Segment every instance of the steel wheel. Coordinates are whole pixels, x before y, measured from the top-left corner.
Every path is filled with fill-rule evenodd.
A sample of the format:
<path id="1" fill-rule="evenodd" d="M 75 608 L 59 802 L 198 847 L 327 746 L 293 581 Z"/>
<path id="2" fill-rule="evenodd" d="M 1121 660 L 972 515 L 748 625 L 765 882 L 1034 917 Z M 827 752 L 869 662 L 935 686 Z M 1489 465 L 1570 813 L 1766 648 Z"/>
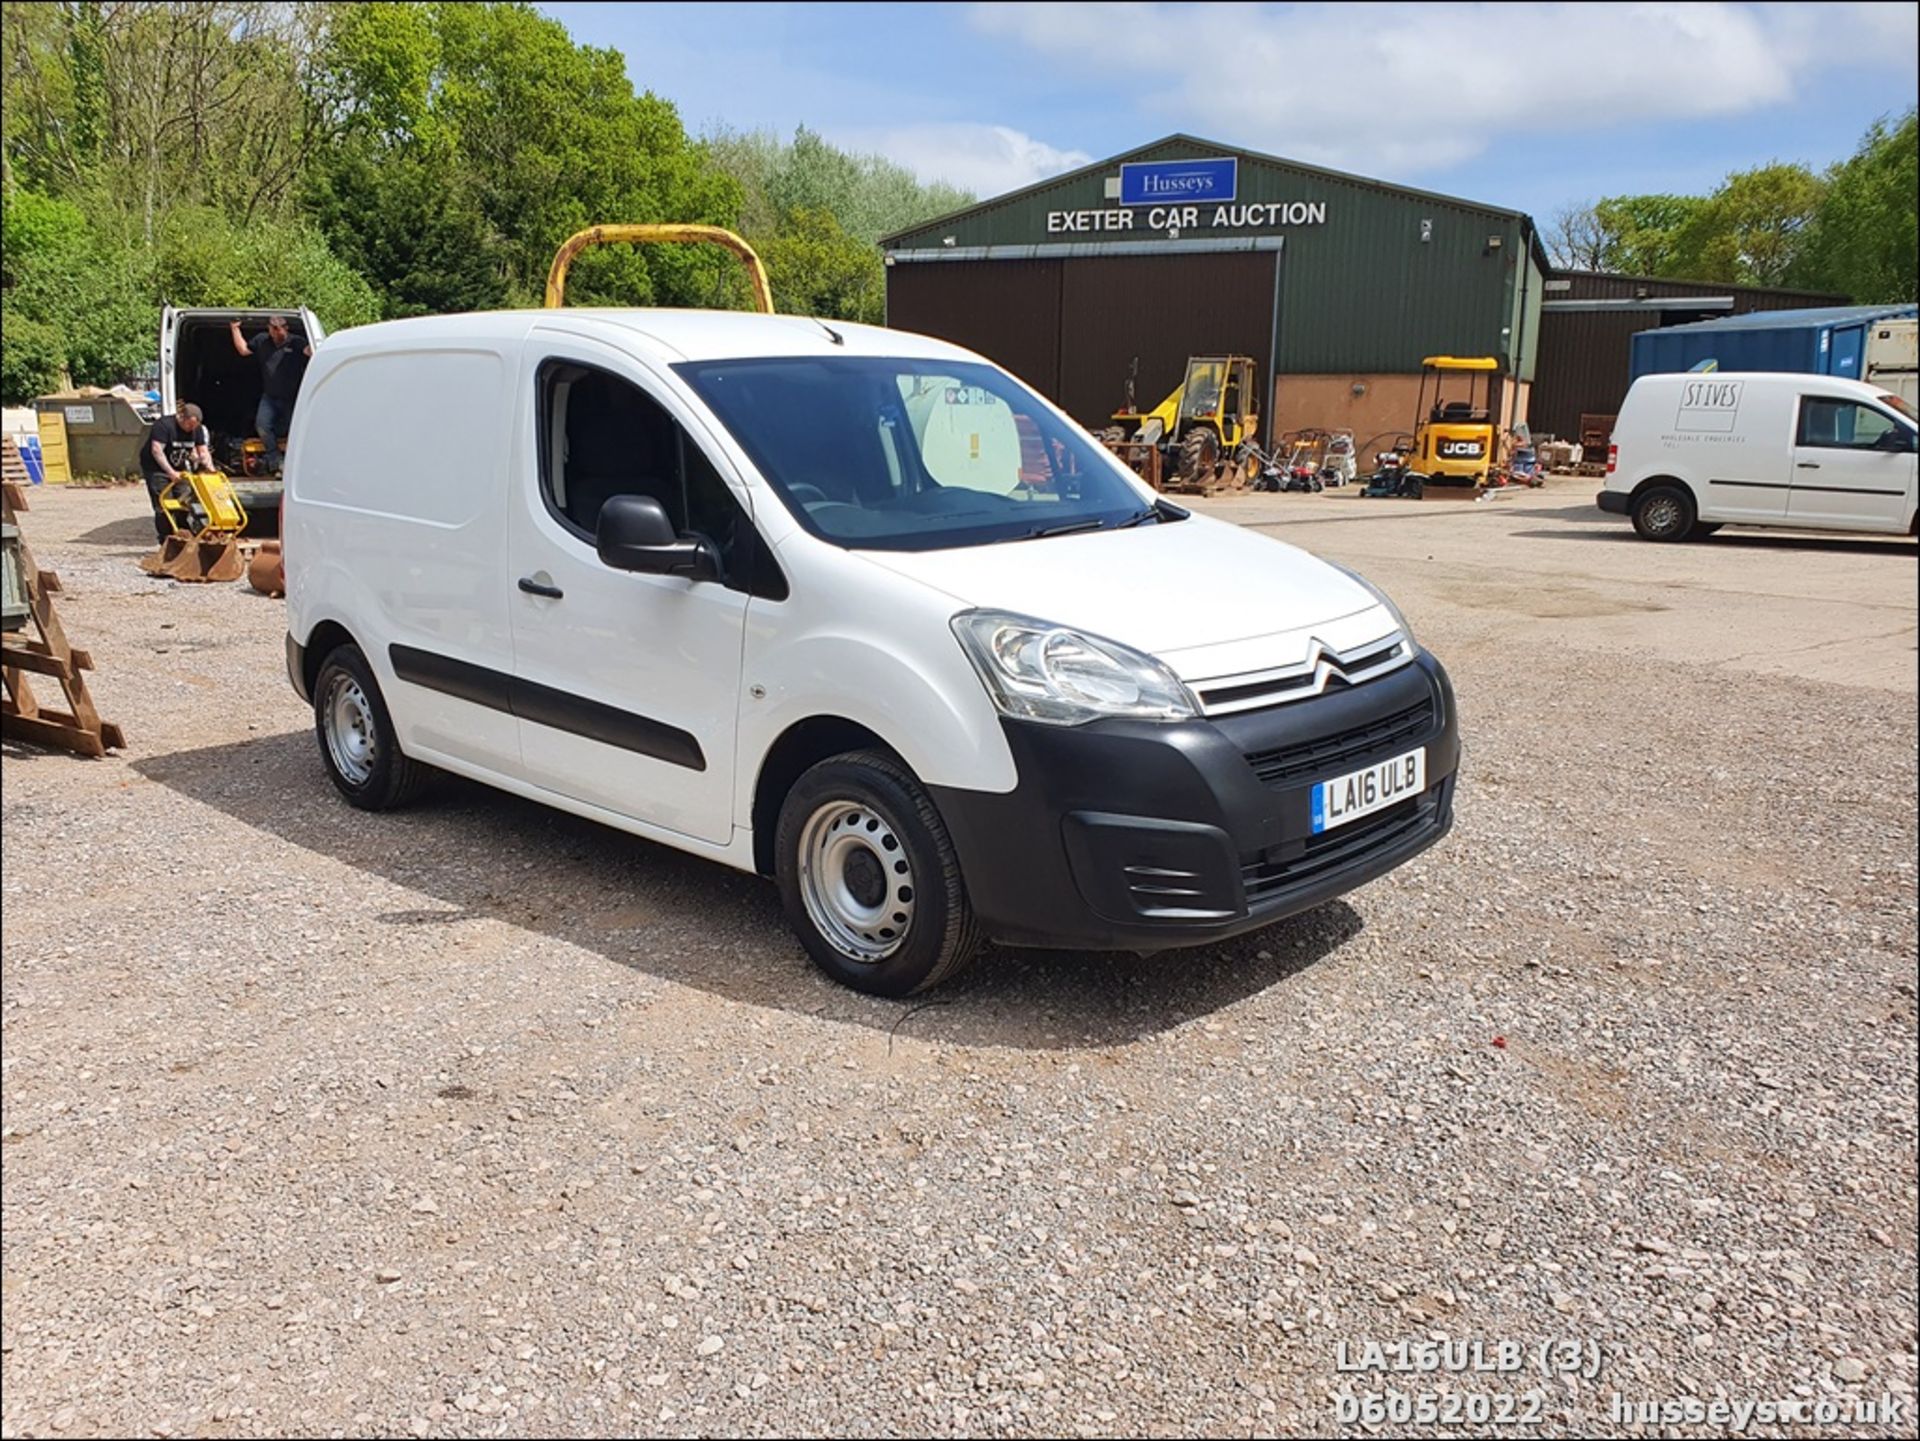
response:
<path id="1" fill-rule="evenodd" d="M 799 846 L 799 888 L 807 913 L 820 934 L 847 957 L 864 964 L 876 964 L 895 953 L 906 940 L 914 912 L 914 878 L 908 853 L 893 825 L 875 807 L 836 799 L 819 805 L 806 820 Z"/>
<path id="2" fill-rule="evenodd" d="M 354 678 L 344 673 L 335 673 L 324 703 L 325 733 L 329 754 L 340 775 L 355 786 L 365 785 L 372 775 L 379 751 L 377 723 L 366 693 Z"/>
<path id="3" fill-rule="evenodd" d="M 1691 495 L 1679 487 L 1671 484 L 1662 484 L 1643 491 L 1635 501 L 1632 517 L 1636 531 L 1644 539 L 1661 542 L 1676 541 L 1688 536 L 1696 517 Z"/>
<path id="4" fill-rule="evenodd" d="M 1662 495 L 1653 499 L 1645 508 L 1645 523 L 1648 530 L 1661 535 L 1671 534 L 1678 531 L 1684 517 L 1683 511 L 1677 500 L 1670 496 Z"/>

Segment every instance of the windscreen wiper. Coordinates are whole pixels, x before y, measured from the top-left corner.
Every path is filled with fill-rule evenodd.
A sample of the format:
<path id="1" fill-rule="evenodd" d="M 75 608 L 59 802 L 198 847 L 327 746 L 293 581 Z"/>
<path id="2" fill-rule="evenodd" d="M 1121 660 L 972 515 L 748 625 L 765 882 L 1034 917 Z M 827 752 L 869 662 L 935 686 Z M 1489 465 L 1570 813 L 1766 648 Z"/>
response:
<path id="1" fill-rule="evenodd" d="M 1182 508 L 1157 498 L 1148 508 L 1133 516 L 1116 524 L 1113 528 L 1118 529 L 1131 528 L 1152 520 L 1158 522 L 1168 522 L 1186 519 L 1190 513 Z"/>
<path id="2" fill-rule="evenodd" d="M 1045 538 L 1067 534 L 1104 528 L 1104 522 L 1096 517 L 1085 519 L 1042 528 L 1030 532 L 1023 538 L 1030 539 Z"/>

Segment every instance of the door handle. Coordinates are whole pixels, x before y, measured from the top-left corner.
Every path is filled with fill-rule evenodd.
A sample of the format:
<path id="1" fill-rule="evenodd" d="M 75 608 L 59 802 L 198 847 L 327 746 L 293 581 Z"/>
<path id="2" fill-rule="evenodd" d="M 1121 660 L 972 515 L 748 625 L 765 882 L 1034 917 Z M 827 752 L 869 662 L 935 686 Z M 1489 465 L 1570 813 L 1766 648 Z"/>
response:
<path id="1" fill-rule="evenodd" d="M 1810 462 L 1797 462 L 1797 468 L 1806 469 L 1817 469 L 1821 468 L 1820 463 Z"/>
<path id="2" fill-rule="evenodd" d="M 530 577 L 521 577 L 518 582 L 518 588 L 523 592 L 533 595 L 555 599 L 562 598 L 564 593 L 561 588 L 539 582 Z"/>

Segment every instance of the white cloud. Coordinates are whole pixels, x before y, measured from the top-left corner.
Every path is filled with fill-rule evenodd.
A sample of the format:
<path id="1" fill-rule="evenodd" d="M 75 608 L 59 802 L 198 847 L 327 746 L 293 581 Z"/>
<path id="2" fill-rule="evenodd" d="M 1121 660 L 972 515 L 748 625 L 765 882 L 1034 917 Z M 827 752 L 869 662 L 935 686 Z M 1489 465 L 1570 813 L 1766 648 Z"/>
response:
<path id="1" fill-rule="evenodd" d="M 984 200 L 1090 163 L 1094 157 L 1081 150 L 1062 150 L 1006 126 L 948 122 L 880 128 L 839 128 L 828 135 L 834 143 L 856 151 L 878 153 L 912 170 L 923 182 L 944 181 L 965 188 Z"/>
<path id="2" fill-rule="evenodd" d="M 1052 65 L 1106 77 L 1130 90 L 1169 125 L 1338 169 L 1405 174 L 1454 167 L 1479 155 L 1495 137 L 1517 131 L 1595 131 L 1631 124 L 1736 115 L 1790 100 L 1820 69 L 1912 64 L 1920 12 L 1914 5 L 1558 4 L 1369 4 L 1273 8 L 1226 5 L 978 4 L 971 15 L 977 28 L 1017 44 Z"/>

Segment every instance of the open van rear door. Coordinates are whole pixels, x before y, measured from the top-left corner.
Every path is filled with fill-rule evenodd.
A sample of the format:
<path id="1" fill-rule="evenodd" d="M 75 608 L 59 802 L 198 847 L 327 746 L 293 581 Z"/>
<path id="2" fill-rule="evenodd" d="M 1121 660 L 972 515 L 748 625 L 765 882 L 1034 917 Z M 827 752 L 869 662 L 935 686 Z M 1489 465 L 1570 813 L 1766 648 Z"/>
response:
<path id="1" fill-rule="evenodd" d="M 303 306 L 298 313 L 303 335 L 307 337 L 309 344 L 316 345 L 325 337 L 325 329 L 311 310 Z"/>
<path id="2" fill-rule="evenodd" d="M 165 305 L 162 313 L 159 338 L 159 383 L 161 415 L 174 414 L 178 398 L 176 376 L 178 310 L 170 305 Z"/>

